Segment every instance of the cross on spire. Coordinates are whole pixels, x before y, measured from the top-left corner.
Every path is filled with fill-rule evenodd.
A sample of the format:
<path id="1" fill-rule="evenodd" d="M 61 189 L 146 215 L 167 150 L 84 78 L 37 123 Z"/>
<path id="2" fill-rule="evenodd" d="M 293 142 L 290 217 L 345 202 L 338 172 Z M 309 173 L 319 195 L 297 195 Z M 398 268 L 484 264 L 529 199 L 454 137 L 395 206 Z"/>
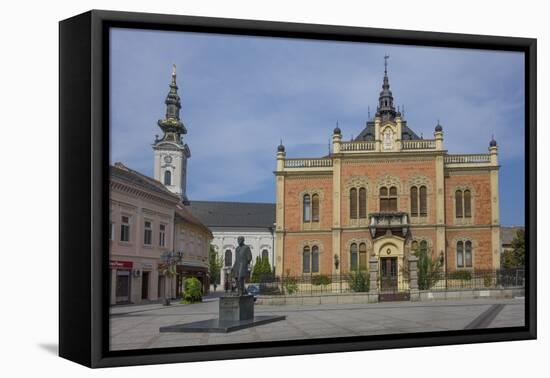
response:
<path id="1" fill-rule="evenodd" d="M 386 54 L 384 57 L 385 74 L 387 74 L 387 60 L 388 60 L 390 56 Z"/>

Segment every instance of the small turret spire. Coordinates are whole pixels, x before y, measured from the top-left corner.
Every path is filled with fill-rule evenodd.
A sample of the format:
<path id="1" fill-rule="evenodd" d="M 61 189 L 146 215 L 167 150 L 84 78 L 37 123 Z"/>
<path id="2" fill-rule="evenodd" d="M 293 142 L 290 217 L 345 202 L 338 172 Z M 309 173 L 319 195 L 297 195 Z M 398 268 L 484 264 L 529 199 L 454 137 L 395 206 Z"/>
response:
<path id="1" fill-rule="evenodd" d="M 387 67 L 389 55 L 384 55 L 384 73 L 382 89 L 380 93 L 379 100 L 379 104 L 377 110 L 377 114 L 379 113 L 383 120 L 393 120 L 396 115 L 396 111 L 393 102 L 393 97 L 392 93 L 390 89 L 389 80 L 387 73 Z"/>

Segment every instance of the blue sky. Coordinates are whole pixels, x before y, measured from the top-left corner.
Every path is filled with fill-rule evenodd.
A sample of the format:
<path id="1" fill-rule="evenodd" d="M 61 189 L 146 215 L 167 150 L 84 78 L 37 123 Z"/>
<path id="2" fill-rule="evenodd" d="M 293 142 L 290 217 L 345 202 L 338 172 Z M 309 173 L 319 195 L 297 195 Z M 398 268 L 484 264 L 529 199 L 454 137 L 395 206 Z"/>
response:
<path id="1" fill-rule="evenodd" d="M 274 202 L 274 175 L 276 148 L 282 138 L 288 157 L 318 157 L 327 153 L 330 136 L 337 120 L 346 140 L 359 134 L 368 118 L 368 106 L 374 114 L 382 83 L 385 54 L 389 54 L 388 73 L 395 104 L 404 105 L 408 126 L 426 138 L 432 138 L 438 118 L 444 129 L 444 144 L 449 153 L 486 153 L 492 134 L 499 144 L 501 224 L 506 225 L 524 225 L 524 61 L 522 53 L 343 42 L 314 41 L 277 38 L 233 36 L 126 29 L 111 29 L 111 162 L 119 161 L 147 175 L 153 176 L 153 154 L 151 146 L 156 134 L 161 134 L 156 121 L 164 116 L 166 96 L 173 62 L 177 65 L 179 93 L 182 100 L 181 118 L 189 131 L 185 138 L 192 152 L 188 165 L 188 195 L 191 200 L 215 200 L 261 202 Z"/>

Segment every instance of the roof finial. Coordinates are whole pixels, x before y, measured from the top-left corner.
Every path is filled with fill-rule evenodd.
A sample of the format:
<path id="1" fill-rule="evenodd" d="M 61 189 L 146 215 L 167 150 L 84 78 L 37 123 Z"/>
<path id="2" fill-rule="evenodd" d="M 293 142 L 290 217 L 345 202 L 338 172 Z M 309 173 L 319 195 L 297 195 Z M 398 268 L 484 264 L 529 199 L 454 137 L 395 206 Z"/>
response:
<path id="1" fill-rule="evenodd" d="M 176 65 L 174 62 L 172 69 L 173 67 L 172 72 L 172 76 L 176 76 Z"/>
<path id="2" fill-rule="evenodd" d="M 385 73 L 387 76 L 387 60 L 388 60 L 390 56 L 386 54 L 384 57 L 385 63 L 384 61 L 385 69 Z"/>
<path id="3" fill-rule="evenodd" d="M 370 106 L 368 106 L 368 119 L 370 122 L 371 119 Z"/>
<path id="4" fill-rule="evenodd" d="M 405 117 L 405 109 L 404 104 L 402 104 L 401 109 L 402 115 L 404 119 Z"/>

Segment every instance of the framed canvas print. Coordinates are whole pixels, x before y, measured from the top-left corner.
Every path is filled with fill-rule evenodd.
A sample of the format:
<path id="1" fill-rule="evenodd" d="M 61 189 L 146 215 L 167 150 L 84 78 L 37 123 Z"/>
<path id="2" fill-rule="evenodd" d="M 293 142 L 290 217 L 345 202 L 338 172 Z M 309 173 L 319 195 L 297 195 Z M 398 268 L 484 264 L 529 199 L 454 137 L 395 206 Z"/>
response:
<path id="1" fill-rule="evenodd" d="M 536 40 L 532 39 L 102 11 L 92 11 L 60 22 L 60 356 L 88 366 L 99 367 L 531 339 L 536 338 Z"/>

